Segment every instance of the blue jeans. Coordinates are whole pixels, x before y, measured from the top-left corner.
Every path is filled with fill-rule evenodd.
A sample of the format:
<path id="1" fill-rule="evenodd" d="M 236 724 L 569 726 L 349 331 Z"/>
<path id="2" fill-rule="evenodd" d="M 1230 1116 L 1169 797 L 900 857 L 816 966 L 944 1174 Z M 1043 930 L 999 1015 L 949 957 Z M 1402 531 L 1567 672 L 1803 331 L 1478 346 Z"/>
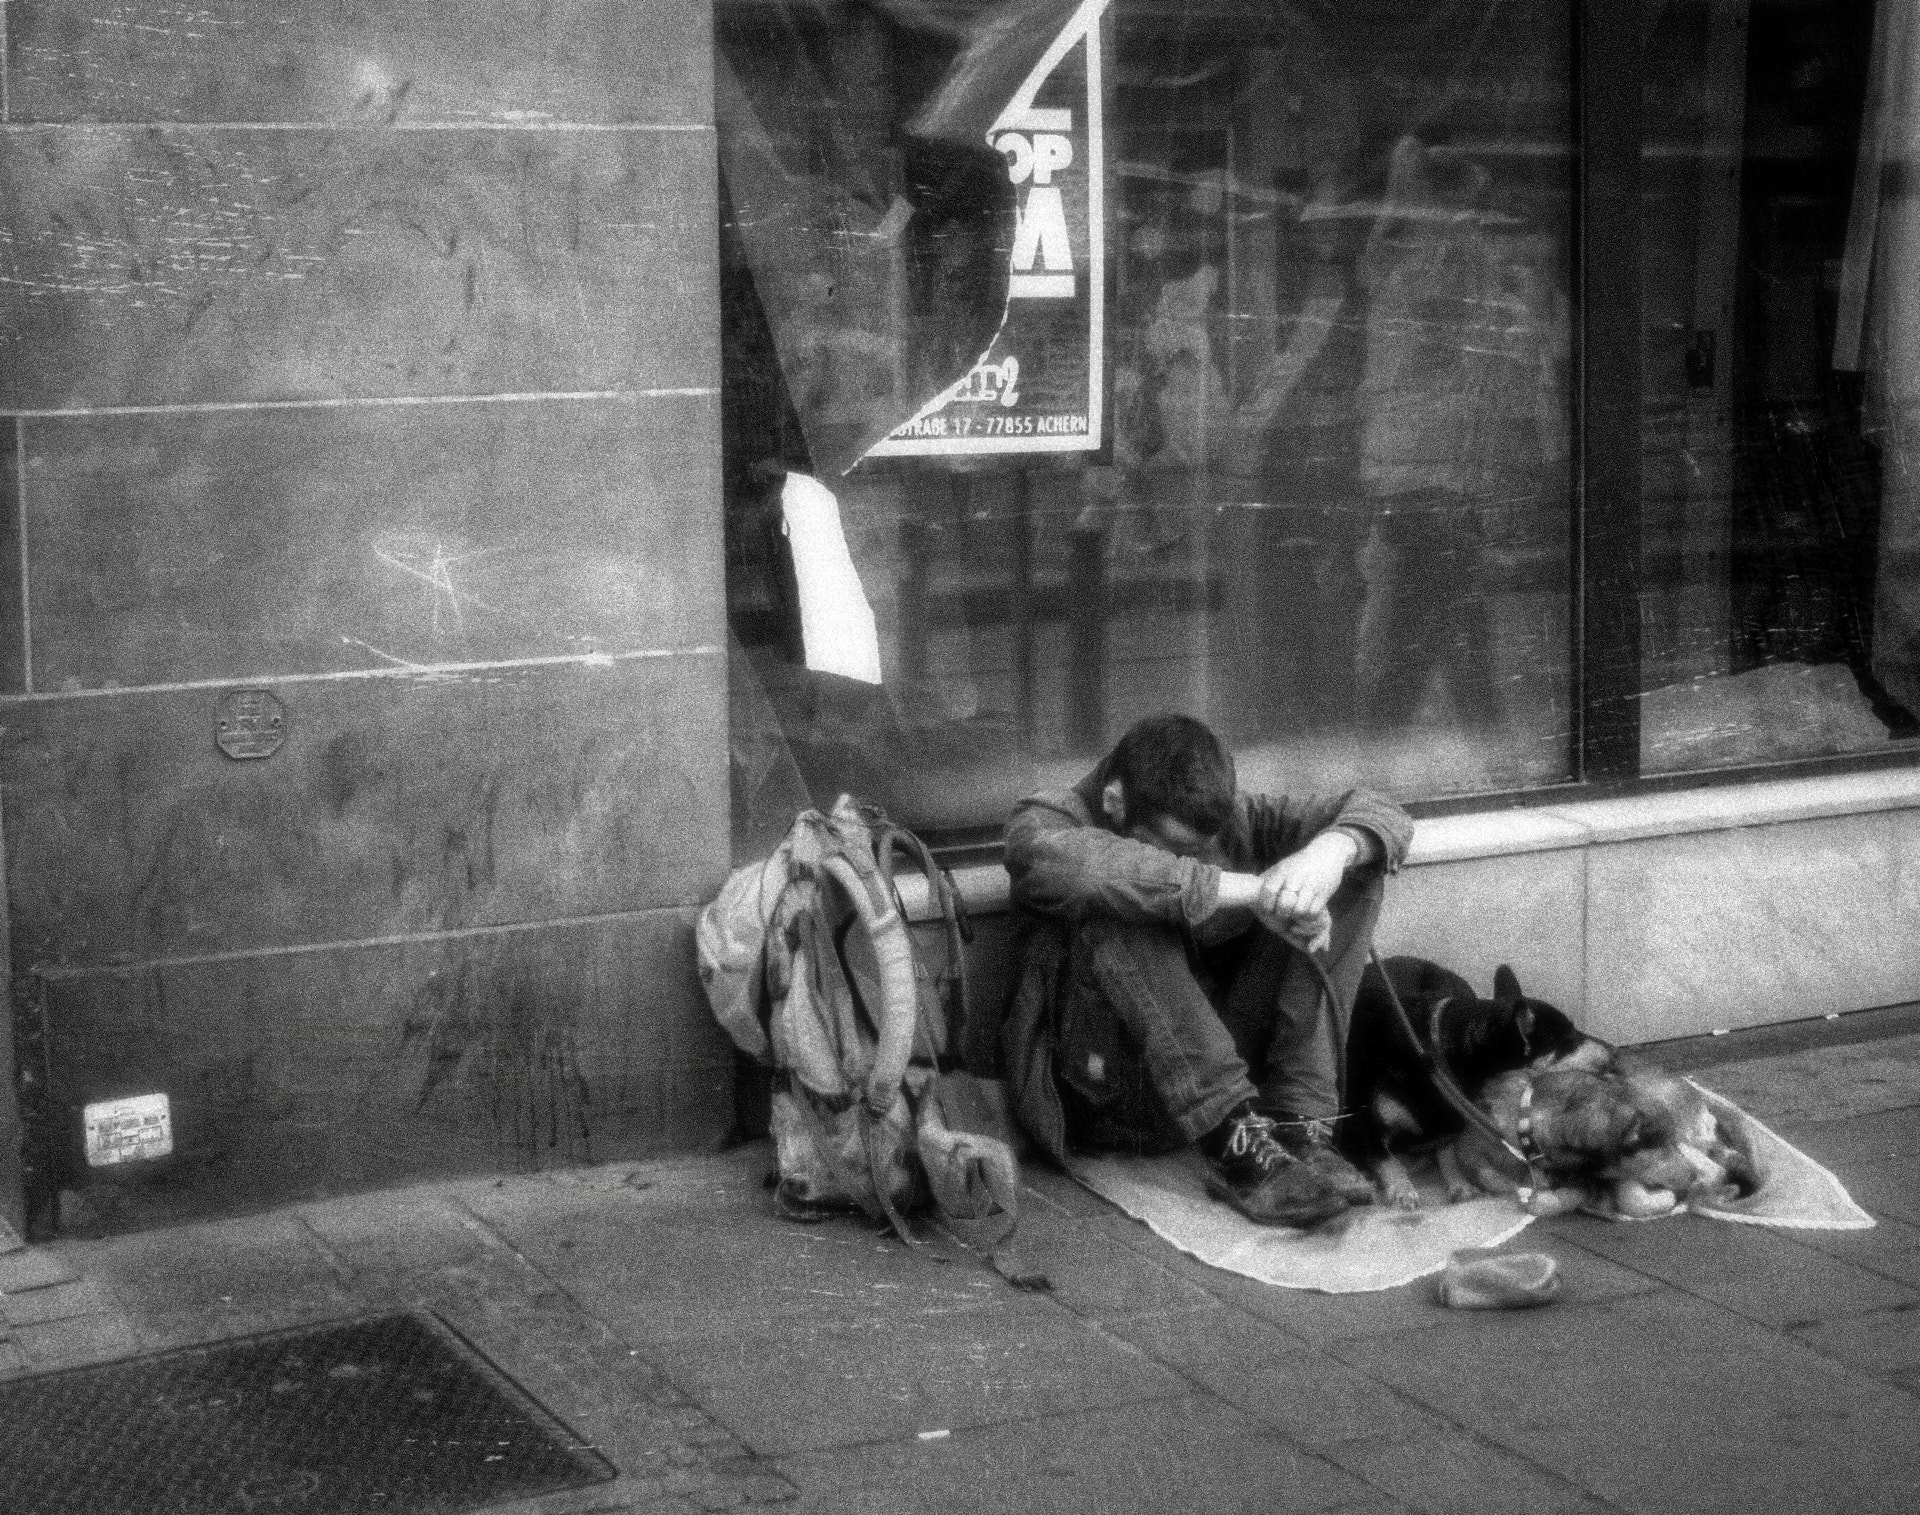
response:
<path id="1" fill-rule="evenodd" d="M 1299 951 L 1260 926 L 1218 945 L 1198 947 L 1183 928 L 1090 918 L 1072 926 L 1055 1062 L 1071 1135 L 1078 1145 L 1158 1152 L 1189 1143 L 1216 1127 L 1237 1105 L 1254 1098 L 1299 1117 L 1330 1117 L 1340 1112 L 1347 1026 L 1382 900 L 1383 879 L 1365 876 L 1348 881 L 1332 900 L 1332 943 L 1322 958 L 1337 995 L 1329 1007 L 1319 979 Z"/>

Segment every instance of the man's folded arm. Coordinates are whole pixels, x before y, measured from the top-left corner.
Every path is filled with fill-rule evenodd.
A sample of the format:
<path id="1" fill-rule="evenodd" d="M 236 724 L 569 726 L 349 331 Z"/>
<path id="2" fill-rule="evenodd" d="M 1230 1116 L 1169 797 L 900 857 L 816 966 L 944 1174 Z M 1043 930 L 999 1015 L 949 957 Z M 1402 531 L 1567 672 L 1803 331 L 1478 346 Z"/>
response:
<path id="1" fill-rule="evenodd" d="M 1293 799 L 1260 795 L 1247 797 L 1249 833 L 1256 855 L 1270 863 L 1293 853 L 1330 829 L 1352 834 L 1362 848 L 1353 866 L 1377 866 L 1388 875 L 1398 871 L 1405 859 L 1413 834 L 1413 821 L 1400 806 L 1384 796 L 1361 788 L 1338 794 Z"/>
<path id="2" fill-rule="evenodd" d="M 1019 804 L 1006 830 L 1004 856 L 1016 905 L 1072 919 L 1097 914 L 1122 921 L 1196 924 L 1214 913 L 1222 871 L 1213 865 L 1181 857 L 1096 827 L 1080 813 L 1077 801 L 1036 797 Z"/>

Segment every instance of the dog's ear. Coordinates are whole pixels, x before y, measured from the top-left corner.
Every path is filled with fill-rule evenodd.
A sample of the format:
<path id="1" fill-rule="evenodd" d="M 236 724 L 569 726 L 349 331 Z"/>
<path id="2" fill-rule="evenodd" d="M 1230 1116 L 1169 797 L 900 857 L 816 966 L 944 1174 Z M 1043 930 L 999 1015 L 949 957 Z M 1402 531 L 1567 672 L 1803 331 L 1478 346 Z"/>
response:
<path id="1" fill-rule="evenodd" d="M 1516 1003 L 1524 997 L 1515 974 L 1509 965 L 1501 964 L 1496 970 L 1494 978 L 1494 994 L 1495 1002 L 1504 1008 Z"/>

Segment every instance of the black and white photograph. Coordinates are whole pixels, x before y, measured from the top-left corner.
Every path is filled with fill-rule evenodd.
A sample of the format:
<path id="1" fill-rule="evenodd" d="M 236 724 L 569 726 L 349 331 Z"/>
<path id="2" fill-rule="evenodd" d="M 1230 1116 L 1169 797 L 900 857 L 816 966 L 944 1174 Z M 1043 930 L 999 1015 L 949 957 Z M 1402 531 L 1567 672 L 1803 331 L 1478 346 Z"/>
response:
<path id="1" fill-rule="evenodd" d="M 0 1515 L 1909 1515 L 1920 1508 L 1920 4 L 1913 0 L 0 0 L 0 1340 Z"/>

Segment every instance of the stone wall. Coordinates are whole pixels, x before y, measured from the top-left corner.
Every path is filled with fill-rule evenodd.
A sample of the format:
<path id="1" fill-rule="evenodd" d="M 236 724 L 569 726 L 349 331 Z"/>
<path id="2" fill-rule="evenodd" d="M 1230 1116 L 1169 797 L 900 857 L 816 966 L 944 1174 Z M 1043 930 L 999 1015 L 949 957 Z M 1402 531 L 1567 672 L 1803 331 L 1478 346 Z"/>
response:
<path id="1" fill-rule="evenodd" d="M 107 1225 L 432 1174 L 620 1156 L 711 1141 L 727 1124 L 732 1062 L 697 997 L 690 921 L 727 866 L 724 615 L 718 472 L 716 249 L 708 7 L 685 0 L 121 0 L 0 0 L 7 36 L 0 148 L 0 709 L 8 918 L 33 1200 L 65 1186 Z M 87 1102 L 155 1091 L 171 1096 L 177 1153 L 137 1171 L 85 1167 L 78 1137 Z M 229 756 L 245 691 L 267 691 L 283 740 L 269 756 Z"/>

